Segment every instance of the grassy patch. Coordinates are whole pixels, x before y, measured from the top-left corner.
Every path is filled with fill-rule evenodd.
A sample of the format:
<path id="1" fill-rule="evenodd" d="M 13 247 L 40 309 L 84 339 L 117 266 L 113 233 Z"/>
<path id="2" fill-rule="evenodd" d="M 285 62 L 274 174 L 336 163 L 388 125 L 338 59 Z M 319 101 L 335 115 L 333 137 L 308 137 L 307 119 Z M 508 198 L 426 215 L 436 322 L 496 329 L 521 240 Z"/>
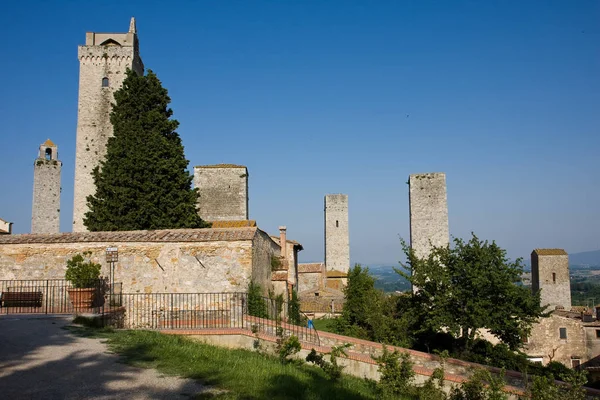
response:
<path id="1" fill-rule="evenodd" d="M 333 324 L 335 320 L 336 319 L 327 318 L 324 318 L 320 319 L 314 319 L 313 322 L 315 328 L 319 331 L 323 331 L 335 333 L 333 328 Z"/>
<path id="2" fill-rule="evenodd" d="M 70 328 L 76 333 L 106 338 L 110 349 L 124 357 L 125 362 L 139 367 L 154 368 L 166 374 L 175 375 L 199 380 L 205 384 L 226 391 L 218 394 L 205 393 L 198 398 L 207 399 L 332 399 L 377 399 L 372 383 L 365 380 L 346 375 L 336 382 L 329 381 L 320 369 L 305 364 L 301 365 L 293 363 L 283 365 L 276 357 L 266 355 L 246 350 L 231 350 L 201 343 L 179 336 L 166 335 L 149 331 L 122 331 L 96 330 L 88 328 Z"/>

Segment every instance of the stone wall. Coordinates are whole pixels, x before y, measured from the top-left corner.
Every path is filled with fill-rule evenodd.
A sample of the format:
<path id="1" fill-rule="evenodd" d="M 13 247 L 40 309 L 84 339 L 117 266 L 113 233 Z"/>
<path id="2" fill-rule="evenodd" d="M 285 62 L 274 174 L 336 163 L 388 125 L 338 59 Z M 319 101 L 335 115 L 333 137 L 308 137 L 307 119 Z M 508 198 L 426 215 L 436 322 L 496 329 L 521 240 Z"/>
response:
<path id="1" fill-rule="evenodd" d="M 556 361 L 572 368 L 571 359 L 579 359 L 583 362 L 588 359 L 588 351 L 586 347 L 586 334 L 581 320 L 575 317 L 568 316 L 570 313 L 557 311 L 553 313 L 549 318 L 540 318 L 539 322 L 534 325 L 527 341 L 524 345 L 523 350 L 530 358 L 541 358 L 544 365 L 551 361 Z M 560 336 L 560 328 L 566 328 L 566 338 L 561 340 Z"/>
<path id="2" fill-rule="evenodd" d="M 78 110 L 75 169 L 73 222 L 73 232 L 82 232 L 87 230 L 83 223 L 83 217 L 88 210 L 86 197 L 95 193 L 95 187 L 91 173 L 94 168 L 105 158 L 108 138 L 113 136 L 113 129 L 109 119 L 115 92 L 120 88 L 125 77 L 127 67 L 143 75 L 144 66 L 139 54 L 137 36 L 135 30 L 135 22 L 133 18 L 129 33 L 107 33 L 103 34 L 90 32 L 86 33 L 86 45 L 78 47 L 78 56 L 80 64 Z M 103 78 L 108 78 L 108 86 L 103 86 Z"/>
<path id="3" fill-rule="evenodd" d="M 449 242 L 448 210 L 447 206 L 446 183 L 446 178 L 444 173 L 425 173 L 423 174 L 414 174 L 409 176 L 409 196 L 410 218 L 410 238 L 411 246 L 414 250 L 417 257 L 423 258 L 429 255 L 432 246 L 446 246 Z"/>
<path id="4" fill-rule="evenodd" d="M 558 305 L 567 311 L 571 309 L 571 298 L 568 255 L 563 249 L 535 249 L 531 255 L 532 281 L 532 290 L 534 293 L 541 289 L 540 302 L 541 306 L 548 305 L 550 311 Z"/>
<path id="5" fill-rule="evenodd" d="M 40 146 L 38 158 L 34 162 L 34 176 L 31 231 L 33 233 L 59 233 L 60 229 L 60 204 L 61 182 L 61 172 L 62 162 L 58 160 L 57 147 L 49 140 Z"/>
<path id="6" fill-rule="evenodd" d="M 350 265 L 349 229 L 348 208 L 348 196 L 344 194 L 327 194 L 324 201 L 325 227 L 325 264 L 328 271 L 334 270 L 347 273 L 349 269 Z"/>
<path id="7" fill-rule="evenodd" d="M 199 204 L 198 208 L 200 217 L 207 221 L 247 220 L 249 218 L 248 205 L 248 172 L 246 167 L 237 165 L 227 164 L 217 164 L 219 165 L 199 166 L 194 167 L 194 185 L 199 191 Z"/>
<path id="8" fill-rule="evenodd" d="M 298 287 L 297 287 L 299 294 L 317 292 L 322 289 L 326 278 L 325 275 L 325 268 L 323 263 L 303 263 L 298 265 Z"/>
<path id="9" fill-rule="evenodd" d="M 115 266 L 115 282 L 123 282 L 123 293 L 159 293 L 166 292 L 187 293 L 210 292 L 246 292 L 249 283 L 252 278 L 266 290 L 271 282 L 270 255 L 279 253 L 280 249 L 265 233 L 256 228 L 234 228 L 230 229 L 191 229 L 152 231 L 71 233 L 48 235 L 0 235 L 0 280 L 47 279 L 64 279 L 67 260 L 77 253 L 91 252 L 91 259 L 102 265 L 102 274 L 109 277 L 110 267 L 105 261 L 105 251 L 107 247 L 118 247 L 119 259 Z"/>

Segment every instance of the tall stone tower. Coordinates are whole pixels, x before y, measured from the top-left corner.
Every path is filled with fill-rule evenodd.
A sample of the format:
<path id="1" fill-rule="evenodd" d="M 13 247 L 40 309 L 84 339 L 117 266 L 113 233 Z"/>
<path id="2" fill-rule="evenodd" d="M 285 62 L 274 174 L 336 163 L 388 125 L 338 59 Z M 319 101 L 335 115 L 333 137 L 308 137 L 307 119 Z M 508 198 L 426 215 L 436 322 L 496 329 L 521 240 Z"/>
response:
<path id="1" fill-rule="evenodd" d="M 109 117 L 114 99 L 114 92 L 121 87 L 125 76 L 126 69 L 131 69 L 139 74 L 143 74 L 144 66 L 139 54 L 139 46 L 136 29 L 135 19 L 132 17 L 128 33 L 101 33 L 87 32 L 85 45 L 78 47 L 78 56 L 80 64 L 78 111 L 75 170 L 73 222 L 73 232 L 87 231 L 82 221 L 88 209 L 86 201 L 87 196 L 95 194 L 95 187 L 91 173 L 96 166 L 105 158 L 107 141 L 113 134 L 113 129 Z"/>
<path id="2" fill-rule="evenodd" d="M 61 182 L 61 172 L 62 162 L 58 160 L 57 146 L 49 139 L 39 146 L 39 154 L 34 163 L 34 180 L 32 210 L 32 218 L 31 233 L 59 233 L 60 229 L 60 204 Z"/>
<path id="3" fill-rule="evenodd" d="M 349 230 L 348 207 L 348 196 L 344 194 L 327 194 L 324 200 L 325 228 L 325 264 L 327 271 L 336 271 L 346 273 L 349 271 L 350 264 Z"/>
<path id="4" fill-rule="evenodd" d="M 198 166 L 194 167 L 194 187 L 199 189 L 199 214 L 202 219 L 206 221 L 233 221 L 248 220 L 249 216 L 248 203 L 248 171 L 245 166 L 229 164 L 218 164 L 214 165 Z"/>
<path id="5" fill-rule="evenodd" d="M 422 258 L 428 257 L 433 246 L 439 247 L 449 245 L 449 232 L 447 198 L 446 189 L 446 178 L 444 173 L 425 173 L 423 174 L 414 174 L 409 176 L 409 197 L 410 219 L 410 244 L 417 257 Z"/>
<path id="6" fill-rule="evenodd" d="M 568 255 L 564 249 L 535 249 L 531 254 L 532 282 L 532 290 L 534 294 L 541 289 L 540 302 L 542 306 L 548 305 L 550 311 L 561 305 L 566 311 L 571 309 L 571 299 L 569 269 Z"/>

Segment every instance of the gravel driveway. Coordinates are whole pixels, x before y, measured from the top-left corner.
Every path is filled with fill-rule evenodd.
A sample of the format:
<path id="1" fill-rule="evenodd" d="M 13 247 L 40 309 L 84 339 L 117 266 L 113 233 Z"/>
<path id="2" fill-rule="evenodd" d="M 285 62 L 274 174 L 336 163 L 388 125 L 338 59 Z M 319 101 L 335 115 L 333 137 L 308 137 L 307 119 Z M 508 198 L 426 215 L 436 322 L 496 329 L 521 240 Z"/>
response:
<path id="1" fill-rule="evenodd" d="M 72 321 L 72 316 L 60 317 L 25 315 L 0 315 L 0 398 L 5 399 L 142 399 L 188 399 L 195 394 L 205 391 L 207 388 L 192 380 L 162 375 L 154 369 L 140 369 L 120 363 L 117 355 L 108 353 L 106 345 L 99 339 L 79 337 L 62 328 Z"/>

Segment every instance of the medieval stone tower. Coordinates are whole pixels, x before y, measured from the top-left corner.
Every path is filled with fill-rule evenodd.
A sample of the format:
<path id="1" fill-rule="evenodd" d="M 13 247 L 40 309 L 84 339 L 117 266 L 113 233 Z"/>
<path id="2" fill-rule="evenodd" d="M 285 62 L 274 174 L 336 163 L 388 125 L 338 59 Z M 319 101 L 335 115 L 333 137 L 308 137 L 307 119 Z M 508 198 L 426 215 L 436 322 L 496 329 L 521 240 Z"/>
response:
<path id="1" fill-rule="evenodd" d="M 34 163 L 34 180 L 32 210 L 32 218 L 31 233 L 59 233 L 60 229 L 60 218 L 61 169 L 62 165 L 58 158 L 57 146 L 49 139 L 39 147 L 39 154 Z"/>
<path id="2" fill-rule="evenodd" d="M 439 247 L 448 245 L 449 241 L 449 232 L 447 198 L 446 189 L 446 178 L 444 173 L 426 173 L 422 174 L 414 174 L 409 176 L 409 198 L 410 220 L 410 244 L 417 257 L 424 258 L 429 255 L 433 246 Z"/>
<path id="3" fill-rule="evenodd" d="M 349 229 L 348 208 L 348 196 L 344 194 L 327 194 L 324 200 L 325 228 L 325 264 L 327 271 L 337 271 L 347 273 L 349 269 L 350 265 Z"/>
<path id="4" fill-rule="evenodd" d="M 229 164 L 218 164 L 216 165 L 198 166 L 194 167 L 194 187 L 199 189 L 199 214 L 202 219 L 206 221 L 235 221 L 248 220 L 249 216 L 248 205 L 248 171 L 245 166 Z"/>
<path id="5" fill-rule="evenodd" d="M 125 76 L 126 69 L 131 69 L 139 74 L 143 74 L 144 66 L 139 54 L 139 46 L 134 18 L 132 17 L 128 33 L 101 33 L 87 32 L 85 45 L 78 47 L 78 56 L 80 64 L 78 111 L 75 170 L 74 195 L 73 232 L 86 231 L 82 218 L 88 210 L 86 201 L 86 197 L 95 193 L 95 187 L 91 172 L 105 158 L 108 138 L 113 135 L 113 131 L 109 116 L 111 111 L 111 104 L 114 100 L 114 92 L 120 88 Z"/>
<path id="6" fill-rule="evenodd" d="M 535 249 L 531 254 L 532 284 L 532 291 L 535 293 L 541 289 L 540 303 L 542 306 L 549 305 L 549 311 L 554 309 L 558 306 L 562 307 L 566 310 L 571 310 L 571 299 L 569 269 L 568 255 L 564 249 Z"/>

